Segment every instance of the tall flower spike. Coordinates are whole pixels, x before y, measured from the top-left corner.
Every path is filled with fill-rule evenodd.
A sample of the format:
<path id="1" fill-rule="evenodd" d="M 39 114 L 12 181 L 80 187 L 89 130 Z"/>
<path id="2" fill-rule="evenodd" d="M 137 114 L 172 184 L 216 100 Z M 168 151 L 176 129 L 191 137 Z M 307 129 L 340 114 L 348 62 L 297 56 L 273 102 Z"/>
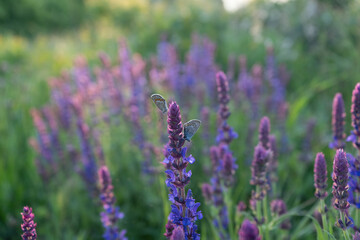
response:
<path id="1" fill-rule="evenodd" d="M 103 166 L 99 169 L 98 173 L 101 191 L 100 197 L 104 210 L 101 214 L 101 220 L 103 225 L 105 229 L 105 232 L 103 236 L 105 240 L 128 240 L 125 236 L 126 230 L 119 231 L 117 224 L 119 219 L 122 219 L 125 215 L 121 212 L 120 212 L 118 207 L 115 207 L 116 200 L 113 191 L 113 187 L 110 175 L 107 166 Z"/>
<path id="2" fill-rule="evenodd" d="M 239 240 L 261 240 L 261 236 L 259 236 L 259 230 L 256 225 L 256 224 L 251 223 L 249 220 L 245 219 L 243 222 L 239 231 Z"/>
<path id="3" fill-rule="evenodd" d="M 253 199 L 256 200 L 262 200 L 264 197 L 268 188 L 268 182 L 266 176 L 268 165 L 268 153 L 262 145 L 259 145 L 255 147 L 254 158 L 252 162 L 252 167 L 251 169 L 252 173 L 252 177 L 250 183 L 251 185 L 255 185 L 260 187 L 260 192 L 254 193 L 253 194 Z"/>
<path id="4" fill-rule="evenodd" d="M 218 95 L 218 100 L 220 104 L 219 114 L 221 118 L 221 119 L 226 120 L 230 115 L 229 108 L 228 110 L 227 104 L 228 104 L 230 100 L 229 91 L 229 86 L 228 81 L 225 74 L 222 72 L 218 72 L 216 75 L 216 79 Z"/>
<path id="5" fill-rule="evenodd" d="M 325 158 L 323 153 L 318 153 L 316 156 L 315 160 L 314 169 L 314 185 L 316 189 L 315 194 L 316 198 L 322 199 L 326 198 L 327 194 L 326 190 L 327 184 L 327 170 Z"/>
<path id="6" fill-rule="evenodd" d="M 346 154 L 342 149 L 338 149 L 334 158 L 333 167 L 333 177 L 332 175 L 333 183 L 333 192 L 332 190 L 333 198 L 333 204 L 334 208 L 340 211 L 340 218 L 337 222 L 337 226 L 343 229 L 345 229 L 352 224 L 351 220 L 348 216 L 347 210 L 350 206 L 348 199 L 349 194 L 348 193 L 348 177 L 349 179 L 348 172 L 348 167 L 349 167 Z M 341 217 L 345 214 L 345 218 Z"/>
<path id="7" fill-rule="evenodd" d="M 355 159 L 351 154 L 347 154 L 347 157 L 349 165 L 349 183 L 348 181 L 349 187 L 349 195 L 348 202 L 355 207 L 359 209 L 360 207 L 360 185 L 359 181 L 360 171 L 360 156 L 357 156 Z"/>
<path id="8" fill-rule="evenodd" d="M 351 135 L 348 136 L 347 141 L 351 141 L 358 150 L 360 150 L 360 144 L 359 140 L 360 134 L 360 83 L 357 83 L 352 93 L 352 100 L 351 111 L 352 125 L 354 129 L 355 130 L 351 131 Z"/>
<path id="9" fill-rule="evenodd" d="M 26 205 L 23 209 L 23 212 L 21 213 L 23 221 L 23 224 L 21 224 L 22 232 L 23 230 L 22 239 L 25 240 L 36 240 L 37 236 L 36 229 L 36 223 L 34 223 L 34 215 L 32 211 L 32 208 L 30 208 L 27 206 Z"/>
<path id="10" fill-rule="evenodd" d="M 169 189 L 169 199 L 172 203 L 165 235 L 169 238 L 174 232 L 177 227 L 183 228 L 184 235 L 186 240 L 199 240 L 200 236 L 197 232 L 197 225 L 195 224 L 196 220 L 203 218 L 201 212 L 197 210 L 201 203 L 196 203 L 192 196 L 192 192 L 189 188 L 186 195 L 185 187 L 190 182 L 190 178 L 192 174 L 191 171 L 187 172 L 186 168 L 190 162 L 190 165 L 196 161 L 191 155 L 186 158 L 186 148 L 183 148 L 184 143 L 183 132 L 183 128 L 179 106 L 175 102 L 171 102 L 168 111 L 168 131 L 169 137 L 168 150 L 170 154 L 166 157 L 163 163 L 169 167 L 165 172 L 167 175 L 166 184 Z"/>
<path id="11" fill-rule="evenodd" d="M 346 114 L 345 113 L 344 102 L 341 93 L 337 93 L 334 98 L 333 100 L 332 113 L 332 123 L 333 137 L 333 141 L 329 145 L 330 148 L 336 148 L 334 149 L 344 148 L 345 144 L 344 142 L 345 138 L 344 128 L 345 122 L 345 118 Z"/>
<path id="12" fill-rule="evenodd" d="M 270 142 L 269 138 L 270 130 L 270 121 L 268 117 L 266 116 L 262 118 L 259 125 L 259 142 L 267 151 L 270 147 Z"/>

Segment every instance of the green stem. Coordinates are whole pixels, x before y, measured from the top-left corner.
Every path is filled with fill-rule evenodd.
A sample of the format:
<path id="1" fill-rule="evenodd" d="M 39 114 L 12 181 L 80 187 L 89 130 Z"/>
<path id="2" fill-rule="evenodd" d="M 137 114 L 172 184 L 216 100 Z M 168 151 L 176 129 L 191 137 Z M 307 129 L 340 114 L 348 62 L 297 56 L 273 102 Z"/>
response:
<path id="1" fill-rule="evenodd" d="M 343 232 L 343 233 L 345 240 L 351 240 L 348 232 L 346 229 L 346 228 L 342 230 Z M 344 213 L 341 211 L 340 212 L 340 218 L 344 225 L 346 222 L 346 221 Z"/>
<path id="2" fill-rule="evenodd" d="M 325 211 L 325 204 L 323 199 L 320 199 L 320 211 L 322 218 L 323 232 L 324 230 L 325 235 L 325 239 L 328 239 L 328 228 L 327 230 L 328 226 L 327 219 Z"/>
<path id="3" fill-rule="evenodd" d="M 268 206 L 267 201 L 267 197 L 266 195 L 262 201 L 263 203 L 263 208 L 265 221 L 265 225 L 264 226 L 265 230 L 265 234 L 266 238 L 264 239 L 271 240 L 269 230 L 268 225 L 267 225 L 270 221 L 268 213 Z"/>
<path id="4" fill-rule="evenodd" d="M 354 225 L 356 226 L 356 224 L 359 224 L 359 220 L 360 210 L 357 208 L 356 207 L 355 214 L 355 221 Z"/>
<path id="5" fill-rule="evenodd" d="M 227 209 L 228 215 L 229 227 L 228 225 L 229 230 L 230 238 L 232 238 L 234 233 L 233 222 L 233 213 L 237 210 L 233 211 L 231 197 L 230 190 L 226 188 L 225 189 L 225 201 Z"/>

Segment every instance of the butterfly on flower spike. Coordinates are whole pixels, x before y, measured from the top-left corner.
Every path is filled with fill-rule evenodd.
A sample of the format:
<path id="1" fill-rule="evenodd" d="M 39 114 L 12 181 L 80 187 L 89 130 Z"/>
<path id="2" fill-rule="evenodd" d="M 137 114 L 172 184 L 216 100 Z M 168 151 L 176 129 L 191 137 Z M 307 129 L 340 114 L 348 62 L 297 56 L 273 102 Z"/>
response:
<path id="1" fill-rule="evenodd" d="M 159 94 L 153 94 L 152 93 L 151 98 L 155 104 L 159 109 L 162 113 L 166 113 L 168 110 L 168 108 L 166 100 Z"/>
<path id="2" fill-rule="evenodd" d="M 192 140 L 191 139 L 200 127 L 201 123 L 201 121 L 197 119 L 193 119 L 187 122 L 183 125 L 184 129 L 184 138 L 185 140 L 190 142 Z M 162 113 L 166 113 L 168 110 L 167 102 L 166 101 L 160 94 L 152 94 L 151 97 L 154 103 Z"/>
<path id="3" fill-rule="evenodd" d="M 191 139 L 200 127 L 201 123 L 201 121 L 197 119 L 193 119 L 187 122 L 183 125 L 184 129 L 184 139 L 190 142 L 191 140 Z"/>

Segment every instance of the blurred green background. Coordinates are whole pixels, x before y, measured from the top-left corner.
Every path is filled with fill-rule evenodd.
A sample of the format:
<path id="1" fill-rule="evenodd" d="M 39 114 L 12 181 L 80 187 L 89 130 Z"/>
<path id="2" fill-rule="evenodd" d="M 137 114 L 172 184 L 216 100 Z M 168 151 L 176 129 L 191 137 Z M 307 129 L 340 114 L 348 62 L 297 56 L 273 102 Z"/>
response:
<path id="1" fill-rule="evenodd" d="M 263 0 L 254 0 L 244 7 L 234 12 L 225 11 L 221 0 L 139 0 L 123 1 L 109 0 L 105 1 L 95 0 L 0 0 L 0 219 L 0 239 L 18 239 L 20 235 L 20 212 L 23 205 L 31 205 L 35 209 L 39 239 L 100 239 L 103 231 L 97 211 L 92 211 L 93 202 L 76 174 L 68 178 L 59 175 L 50 186 L 41 182 L 33 162 L 35 154 L 27 141 L 36 134 L 29 112 L 31 108 L 41 107 L 49 101 L 49 89 L 47 82 L 50 77 L 60 75 L 63 70 L 71 68 L 77 55 L 85 55 L 91 65 L 96 65 L 98 51 L 106 51 L 114 60 L 117 55 L 117 41 L 122 38 L 126 39 L 133 53 L 140 53 L 147 59 L 156 53 L 156 47 L 163 34 L 167 34 L 169 41 L 177 46 L 182 58 L 190 46 L 192 33 L 197 33 L 210 38 L 216 45 L 216 63 L 226 71 L 228 55 L 247 55 L 249 65 L 265 61 L 266 47 L 273 44 L 278 62 L 285 63 L 291 74 L 287 97 L 290 105 L 287 127 L 293 151 L 290 155 L 280 157 L 281 167 L 280 179 L 285 187 L 294 184 L 298 189 L 292 202 L 296 204 L 313 196 L 312 168 L 307 165 L 297 166 L 307 119 L 315 118 L 317 122 L 312 153 L 323 151 L 330 159 L 333 153 L 326 148 L 331 138 L 331 110 L 332 98 L 337 91 L 343 93 L 346 110 L 350 109 L 351 91 L 360 78 L 360 1 L 320 0 L 294 0 L 281 3 Z M 129 239 L 159 239 L 164 229 L 164 212 L 162 202 L 157 199 L 158 195 L 154 190 L 161 191 L 164 176 L 151 188 L 146 188 L 148 182 L 144 180 L 134 180 L 130 177 L 140 170 L 140 163 L 132 167 L 126 163 L 117 164 L 116 159 L 129 159 L 139 162 L 141 157 L 136 148 L 127 143 L 130 133 L 120 128 L 116 139 L 109 151 L 117 200 L 128 219 L 122 225 L 129 232 Z M 239 121 L 241 113 L 234 112 L 230 121 L 241 137 L 232 144 L 245 147 L 236 153 L 237 159 L 242 159 L 246 150 L 244 131 L 246 123 Z M 243 192 L 237 197 L 245 200 L 249 197 L 248 174 L 240 174 L 238 189 Z M 199 183 L 208 180 L 200 174 L 194 175 L 193 191 L 200 197 Z M 201 159 L 201 150 L 193 151 L 196 159 Z M 205 218 L 201 226 L 205 229 L 211 225 Z M 284 193 L 284 199 L 291 199 L 292 192 Z M 350 117 L 348 113 L 346 130 L 350 130 Z M 309 229 L 305 235 L 309 236 L 314 229 Z M 297 177 L 289 179 L 290 173 Z M 122 174 L 125 168 L 127 174 Z"/>

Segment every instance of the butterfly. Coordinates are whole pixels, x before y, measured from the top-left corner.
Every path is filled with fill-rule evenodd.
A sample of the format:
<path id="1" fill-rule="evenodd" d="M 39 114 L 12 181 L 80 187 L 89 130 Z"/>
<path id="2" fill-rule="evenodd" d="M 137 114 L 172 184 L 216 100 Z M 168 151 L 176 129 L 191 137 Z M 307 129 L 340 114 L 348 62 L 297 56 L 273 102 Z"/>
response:
<path id="1" fill-rule="evenodd" d="M 162 113 L 166 113 L 168 110 L 167 103 L 165 99 L 159 94 L 153 94 L 152 93 L 151 98 L 155 104 L 161 111 Z"/>
<path id="2" fill-rule="evenodd" d="M 191 140 L 191 139 L 200 127 L 201 123 L 201 121 L 197 119 L 193 119 L 187 122 L 183 125 L 184 129 L 184 139 L 190 142 Z"/>

